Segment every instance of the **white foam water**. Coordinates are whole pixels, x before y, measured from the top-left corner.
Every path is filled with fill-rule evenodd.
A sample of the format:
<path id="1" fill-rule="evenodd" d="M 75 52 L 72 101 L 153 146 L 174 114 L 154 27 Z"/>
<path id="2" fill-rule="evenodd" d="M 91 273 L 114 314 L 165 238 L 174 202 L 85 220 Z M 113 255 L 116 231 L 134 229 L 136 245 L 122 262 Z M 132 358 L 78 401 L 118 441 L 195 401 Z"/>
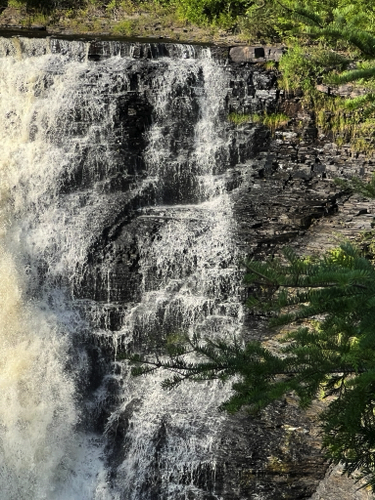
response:
<path id="1" fill-rule="evenodd" d="M 200 112 L 195 126 L 192 147 L 178 150 L 186 165 L 192 165 L 190 175 L 197 175 L 197 204 L 160 205 L 143 209 L 140 219 L 155 218 L 164 220 L 156 236 L 140 234 L 138 243 L 141 253 L 141 266 L 143 293 L 142 301 L 132 309 L 125 320 L 124 328 L 117 334 L 126 343 L 131 343 L 136 331 L 142 330 L 151 339 L 165 330 L 175 333 L 195 333 L 214 338 L 219 335 L 230 339 L 241 331 L 243 312 L 239 297 L 238 253 L 233 236 L 234 224 L 230 200 L 226 191 L 223 177 L 216 173 L 228 159 L 228 144 L 221 123 L 226 87 L 224 70 L 206 55 L 201 59 L 182 64 L 178 61 L 170 61 L 166 73 L 160 76 L 163 82 L 155 105 L 156 115 L 149 133 L 149 147 L 146 153 L 150 177 L 158 188 L 163 185 L 171 174 L 165 166 L 174 155 L 165 133 L 165 123 L 173 130 L 175 118 L 171 101 L 173 90 L 184 82 L 192 72 L 203 81 L 198 97 Z M 225 417 L 216 408 L 230 395 L 230 389 L 215 382 L 196 385 L 186 384 L 171 392 L 162 391 L 160 384 L 166 373 L 160 373 L 134 380 L 127 377 L 128 368 L 123 366 L 121 377 L 123 385 L 122 404 L 112 415 L 113 420 L 119 419 L 133 403 L 137 408 L 129 419 L 128 455 L 117 470 L 117 481 L 125 492 L 124 498 L 135 500 L 150 498 L 152 484 L 156 490 L 156 498 L 169 499 L 202 498 L 204 487 L 201 477 L 207 474 L 210 478 L 212 492 L 214 488 L 216 462 L 215 458 L 220 440 L 220 434 Z M 185 105 L 188 109 L 193 104 L 188 99 Z M 176 177 L 181 173 L 175 163 Z M 150 486 L 145 492 L 145 484 Z"/>
<path id="2" fill-rule="evenodd" d="M 64 131 L 66 144 L 61 144 L 58 121 L 74 100 L 82 73 L 88 69 L 62 56 L 53 56 L 40 49 L 33 57 L 24 57 L 18 39 L 2 41 L 3 52 L 11 54 L 0 59 L 0 138 L 1 142 L 0 171 L 1 196 L 0 201 L 0 292 L 1 302 L 0 325 L 0 489 L 2 500 L 51 500 L 94 499 L 98 472 L 103 468 L 102 443 L 78 429 L 82 419 L 77 398 L 77 374 L 84 366 L 71 370 L 72 335 L 76 334 L 76 323 L 61 291 L 53 288 L 53 277 L 64 273 L 72 278 L 72 270 L 84 251 L 87 241 L 76 235 L 75 230 L 83 232 L 80 219 L 69 226 L 66 219 L 74 217 L 74 200 L 65 211 L 58 196 L 60 174 L 69 168 L 71 144 L 68 131 Z M 45 272 L 41 277 L 39 265 L 42 260 Z M 34 47 L 41 47 L 35 40 Z"/>
<path id="3" fill-rule="evenodd" d="M 0 43 L 0 225 L 1 229 L 0 252 L 0 488 L 2 500 L 132 500 L 201 498 L 205 491 L 199 476 L 208 475 L 214 491 L 216 456 L 224 416 L 216 409 L 230 392 L 216 383 L 182 386 L 177 391 L 165 392 L 160 388 L 161 372 L 139 380 L 131 378 L 126 362 L 113 360 L 113 371 L 106 374 L 121 387 L 115 405 L 111 407 L 103 435 L 94 432 L 86 422 L 89 405 L 82 404 L 81 384 L 86 374 L 88 359 L 78 340 L 88 325 L 78 312 L 74 291 L 80 285 L 89 253 L 125 196 L 122 192 L 105 195 L 101 189 L 101 173 L 113 165 L 114 97 L 102 99 L 115 77 L 128 84 L 127 71 L 132 58 L 116 56 L 99 63 L 89 62 L 84 42 L 61 42 L 60 53 L 46 40 L 7 39 Z M 196 60 L 185 50 L 181 59 L 161 59 L 148 62 L 155 69 L 161 67 L 148 98 L 153 107 L 153 118 L 146 137 L 148 145 L 144 153 L 148 176 L 132 187 L 134 196 L 153 186 L 158 204 L 139 208 L 137 244 L 140 256 L 139 269 L 142 279 L 141 299 L 128 310 L 117 333 L 91 324 L 90 338 L 104 339 L 116 350 L 133 344 L 141 330 L 143 338 L 165 337 L 174 332 L 233 336 L 241 330 L 243 315 L 239 294 L 238 252 L 232 236 L 234 224 L 231 205 L 222 175 L 228 160 L 228 138 L 221 123 L 227 83 L 224 70 L 204 50 Z M 64 182 L 74 177 L 75 167 L 83 154 L 88 159 L 92 183 L 61 194 Z M 165 204 L 164 191 L 174 174 L 178 191 L 180 178 L 193 177 L 191 202 L 177 192 L 175 204 Z M 109 436 L 125 415 L 128 422 L 116 465 L 107 461 Z M 178 145 L 173 134 L 174 123 L 191 113 L 198 117 L 191 126 L 193 133 Z M 144 221 L 160 219 L 157 237 L 141 228 Z M 92 396 L 92 406 L 104 402 L 105 383 Z M 78 133 L 74 116 L 79 111 L 81 127 Z M 179 98 L 181 117 L 172 105 Z M 186 94 L 186 79 L 193 81 L 190 91 Z M 100 276 L 109 276 L 111 270 L 103 268 Z M 109 288 L 107 302 L 112 301 Z"/>

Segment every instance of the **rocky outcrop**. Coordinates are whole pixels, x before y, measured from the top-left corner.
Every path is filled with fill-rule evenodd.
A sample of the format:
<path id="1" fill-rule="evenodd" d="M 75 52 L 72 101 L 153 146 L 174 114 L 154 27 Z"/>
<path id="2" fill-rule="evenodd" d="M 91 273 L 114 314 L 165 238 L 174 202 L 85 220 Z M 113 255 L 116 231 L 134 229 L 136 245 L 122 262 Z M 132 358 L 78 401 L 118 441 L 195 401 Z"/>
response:
<path id="1" fill-rule="evenodd" d="M 369 92 L 369 89 L 356 85 L 351 84 L 335 85 L 331 85 L 319 84 L 315 86 L 319 91 L 331 96 L 338 96 L 348 98 L 353 98 L 365 95 Z"/>
<path id="2" fill-rule="evenodd" d="M 326 477 L 319 485 L 316 492 L 309 500 L 374 500 L 374 495 L 366 485 L 364 479 L 360 479 L 359 474 L 355 474 L 353 478 L 349 478 L 345 475 L 343 475 L 343 469 L 340 465 L 335 467 L 330 467 L 326 475 Z"/>
<path id="3" fill-rule="evenodd" d="M 286 50 L 286 47 L 264 46 L 240 46 L 230 48 L 229 53 L 229 57 L 232 62 L 237 63 L 242 63 L 247 62 L 256 63 L 268 61 L 279 61 Z"/>
<path id="4" fill-rule="evenodd" d="M 237 176 L 243 174 L 243 181 L 233 194 L 238 223 L 238 240 L 254 258 L 264 258 L 278 251 L 285 244 L 293 246 L 299 254 L 314 253 L 318 254 L 339 243 L 342 238 L 355 239 L 361 231 L 371 230 L 375 214 L 375 203 L 358 196 L 350 196 L 340 190 L 334 182 L 335 178 L 363 177 L 373 170 L 374 159 L 363 154 L 353 153 L 349 145 L 338 148 L 330 137 L 322 134 L 315 126 L 313 116 L 300 105 L 300 97 L 277 95 L 276 106 L 292 118 L 285 128 L 268 135 L 264 147 L 256 151 L 252 160 L 253 169 L 246 171 L 246 165 L 236 165 Z M 266 414 L 255 422 L 247 416 L 247 426 L 256 426 L 256 432 L 241 434 L 243 418 L 235 416 L 228 426 L 228 434 L 224 446 L 231 458 L 226 473 L 240 488 L 244 498 L 260 498 L 276 500 L 281 498 L 306 499 L 316 490 L 313 500 L 364 499 L 375 498 L 369 491 L 357 489 L 353 479 L 341 478 L 338 470 L 329 471 L 323 481 L 326 468 L 320 452 L 317 417 L 320 405 L 315 405 L 307 414 L 299 412 L 290 399 L 285 405 L 268 408 Z M 255 338 L 265 341 L 270 338 L 267 329 L 259 329 L 251 322 L 249 330 Z M 242 448 L 256 450 L 242 463 L 238 457 L 245 455 Z M 283 448 L 281 443 L 289 440 L 290 448 Z"/>
<path id="5" fill-rule="evenodd" d="M 349 147 L 339 149 L 325 137 L 320 137 L 307 112 L 299 110 L 286 130 L 276 132 L 275 137 L 269 137 L 267 151 L 258 151 L 252 161 L 253 169 L 244 174 L 245 166 L 236 166 L 238 176 L 242 170 L 245 181 L 232 193 L 238 224 L 238 240 L 253 258 L 264 258 L 277 253 L 284 244 L 294 247 L 299 254 L 315 253 L 319 254 L 339 243 L 341 237 L 353 239 L 362 231 L 370 229 L 375 215 L 375 204 L 367 202 L 359 196 L 350 198 L 333 183 L 335 178 L 355 175 L 362 176 L 372 168 L 373 160 L 360 155 L 352 154 Z M 223 439 L 223 453 L 227 454 L 226 466 L 223 472 L 223 499 L 232 498 L 230 493 L 225 494 L 225 484 L 235 484 L 244 498 L 251 498 L 255 495 L 268 500 L 309 498 L 323 479 L 327 468 L 320 451 L 318 421 L 319 405 L 315 405 L 307 414 L 298 410 L 295 401 L 288 399 L 284 404 L 268 408 L 260 418 L 254 419 L 246 415 L 234 416 L 228 421 Z M 317 495 L 317 499 L 349 500 L 356 489 L 353 480 L 343 479 L 346 489 L 350 484 L 350 489 L 346 496 L 335 496 L 334 488 L 328 478 L 323 481 L 325 493 L 331 487 L 330 497 Z M 254 318 L 249 318 L 248 330 L 253 339 L 272 342 L 272 334 L 258 323 L 254 324 Z M 353 498 L 364 499 L 370 498 L 367 491 L 356 492 Z M 293 99 L 280 101 L 281 108 L 291 106 Z M 340 485 L 340 480 L 336 473 L 335 482 Z"/>

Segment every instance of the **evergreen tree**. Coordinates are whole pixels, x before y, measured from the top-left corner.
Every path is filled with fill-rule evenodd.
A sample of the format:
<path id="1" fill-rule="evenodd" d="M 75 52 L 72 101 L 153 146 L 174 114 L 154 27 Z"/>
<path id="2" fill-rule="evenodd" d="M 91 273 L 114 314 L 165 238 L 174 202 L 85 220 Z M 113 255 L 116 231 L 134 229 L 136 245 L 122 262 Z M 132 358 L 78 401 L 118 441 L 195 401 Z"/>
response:
<path id="1" fill-rule="evenodd" d="M 164 380 L 163 386 L 170 390 L 186 380 L 199 381 L 216 379 L 232 383 L 233 394 L 220 408 L 234 413 L 245 406 L 250 412 L 256 412 L 292 391 L 298 396 L 302 407 L 307 407 L 317 395 L 329 396 L 326 408 L 320 416 L 324 448 L 327 456 L 334 464 L 342 463 L 347 474 L 360 469 L 370 485 L 375 489 L 375 270 L 372 264 L 348 243 L 318 259 L 299 258 L 289 249 L 284 250 L 282 258 L 248 263 L 245 281 L 257 292 L 249 299 L 248 306 L 269 315 L 271 327 L 289 326 L 289 331 L 281 337 L 279 352 L 272 352 L 259 342 L 241 342 L 238 338 L 230 342 L 195 336 L 173 344 L 169 347 L 169 359 L 165 361 L 139 356 L 130 356 L 134 375 L 144 374 L 160 367 L 172 372 L 172 376 Z"/>

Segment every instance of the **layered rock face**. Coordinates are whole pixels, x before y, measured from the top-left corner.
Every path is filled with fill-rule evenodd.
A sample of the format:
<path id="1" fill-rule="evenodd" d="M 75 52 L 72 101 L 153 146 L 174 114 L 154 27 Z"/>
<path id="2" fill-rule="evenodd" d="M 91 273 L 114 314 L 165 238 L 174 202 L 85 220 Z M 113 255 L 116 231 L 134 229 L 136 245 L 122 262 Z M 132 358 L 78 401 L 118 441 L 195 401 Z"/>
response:
<path id="1" fill-rule="evenodd" d="M 326 221 L 340 210 L 344 199 L 332 180 L 338 176 L 365 174 L 371 162 L 337 149 L 317 131 L 296 97 L 288 99 L 278 91 L 276 74 L 257 62 L 236 62 L 224 50 L 178 45 L 67 42 L 62 40 L 3 39 L 0 52 L 5 84 L 2 92 L 7 96 L 3 135 L 12 137 L 12 160 L 4 159 L 7 200 L 11 200 L 4 213 L 12 226 L 5 226 L 9 245 L 26 271 L 23 279 L 25 300 L 32 300 L 47 318 L 53 317 L 64 335 L 66 376 L 74 394 L 76 414 L 65 431 L 76 437 L 85 453 L 60 452 L 51 470 L 33 483 L 34 500 L 40 500 L 52 490 L 59 499 L 90 500 L 180 500 L 301 499 L 310 497 L 327 470 L 319 450 L 315 410 L 303 415 L 292 398 L 267 409 L 257 420 L 245 414 L 229 417 L 218 412 L 217 406 L 230 395 L 230 388 L 215 383 L 183 386 L 169 393 L 159 387 L 164 375 L 157 372 L 136 380 L 119 354 L 131 351 L 163 356 L 165 344 L 186 333 L 211 337 L 273 339 L 260 318 L 251 317 L 243 306 L 247 291 L 242 286 L 242 260 L 248 256 L 261 258 L 277 250 L 282 243 L 290 242 L 302 251 L 313 222 L 322 218 Z M 292 117 L 288 128 L 275 134 L 255 121 L 238 126 L 228 119 L 229 113 L 269 114 L 281 109 Z M 15 484 L 8 496 L 23 498 L 32 486 Z M 71 482 L 56 479 L 61 468 L 78 478 Z M 357 220 L 370 225 L 370 215 L 362 211 Z M 8 464 L 16 478 L 18 465 Z M 64 376 L 55 383 L 65 386 Z M 67 483 L 77 488 L 66 492 Z"/>

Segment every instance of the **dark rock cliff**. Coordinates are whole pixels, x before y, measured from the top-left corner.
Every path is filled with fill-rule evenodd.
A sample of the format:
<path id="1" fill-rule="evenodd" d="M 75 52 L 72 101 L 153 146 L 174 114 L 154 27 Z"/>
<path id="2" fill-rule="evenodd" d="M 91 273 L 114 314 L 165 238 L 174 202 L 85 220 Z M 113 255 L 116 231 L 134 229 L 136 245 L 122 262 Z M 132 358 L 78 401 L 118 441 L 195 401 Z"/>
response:
<path id="1" fill-rule="evenodd" d="M 255 258 L 262 258 L 278 251 L 286 243 L 301 253 L 320 253 L 337 244 L 341 238 L 355 239 L 360 231 L 369 230 L 375 214 L 374 203 L 359 196 L 348 196 L 340 190 L 334 182 L 335 178 L 363 177 L 373 170 L 374 158 L 352 152 L 349 145 L 338 147 L 316 128 L 312 114 L 301 105 L 301 96 L 285 95 L 277 90 L 277 84 L 270 76 L 274 85 L 268 95 L 275 95 L 271 108 L 287 113 L 290 118 L 289 124 L 271 136 L 264 129 L 256 130 L 260 139 L 251 159 L 252 167 L 237 165 L 235 171 L 243 180 L 233 194 L 239 229 L 239 244 L 244 246 L 249 255 Z M 223 439 L 223 448 L 228 453 L 223 475 L 232 485 L 236 484 L 244 498 L 281 499 L 308 499 L 328 469 L 322 458 L 319 445 L 319 429 L 317 419 L 320 404 L 316 405 L 306 413 L 298 410 L 293 399 L 268 408 L 258 420 L 243 416 L 232 416 L 227 425 L 227 433 Z M 329 500 L 374 497 L 367 491 L 357 491 L 353 480 L 342 478 L 342 485 L 335 469 L 330 477 L 330 471 L 313 498 Z M 272 342 L 269 331 L 250 321 L 248 333 L 256 338 Z M 261 65 L 253 64 L 250 70 L 261 73 L 264 79 L 273 74 L 263 70 Z M 244 65 L 230 64 L 239 74 Z M 246 134 L 247 126 L 239 126 L 238 132 Z"/>
<path id="2" fill-rule="evenodd" d="M 374 203 L 359 196 L 349 197 L 334 184 L 334 178 L 364 177 L 373 170 L 374 158 L 352 152 L 349 145 L 339 148 L 316 128 L 312 114 L 301 105 L 301 97 L 279 93 L 273 74 L 264 70 L 261 65 L 253 64 L 247 67 L 273 83 L 268 96 L 275 95 L 274 99 L 266 104 L 272 109 L 285 112 L 291 118 L 287 126 L 271 135 L 263 128 L 257 130 L 259 140 L 249 162 L 253 166 L 236 165 L 234 173 L 243 178 L 233 194 L 237 219 L 239 245 L 243 245 L 249 255 L 255 258 L 262 258 L 278 251 L 285 244 L 292 246 L 301 254 L 313 252 L 320 253 L 337 244 L 341 238 L 355 239 L 360 231 L 369 230 L 375 214 Z M 299 411 L 293 400 L 268 408 L 258 420 L 241 415 L 229 418 L 222 448 L 227 454 L 223 476 L 232 486 L 236 485 L 244 498 L 281 499 L 306 499 L 310 497 L 327 470 L 320 451 L 318 421 L 319 403 L 306 413 Z M 335 470 L 332 477 L 328 475 L 313 498 L 335 499 L 374 498 L 368 491 L 357 491 L 353 481 L 342 478 L 343 488 Z M 249 324 L 249 335 L 272 343 L 272 334 L 253 319 Z M 246 64 L 237 65 L 232 62 L 231 67 L 240 74 Z M 247 132 L 249 126 L 239 126 L 238 137 Z"/>

